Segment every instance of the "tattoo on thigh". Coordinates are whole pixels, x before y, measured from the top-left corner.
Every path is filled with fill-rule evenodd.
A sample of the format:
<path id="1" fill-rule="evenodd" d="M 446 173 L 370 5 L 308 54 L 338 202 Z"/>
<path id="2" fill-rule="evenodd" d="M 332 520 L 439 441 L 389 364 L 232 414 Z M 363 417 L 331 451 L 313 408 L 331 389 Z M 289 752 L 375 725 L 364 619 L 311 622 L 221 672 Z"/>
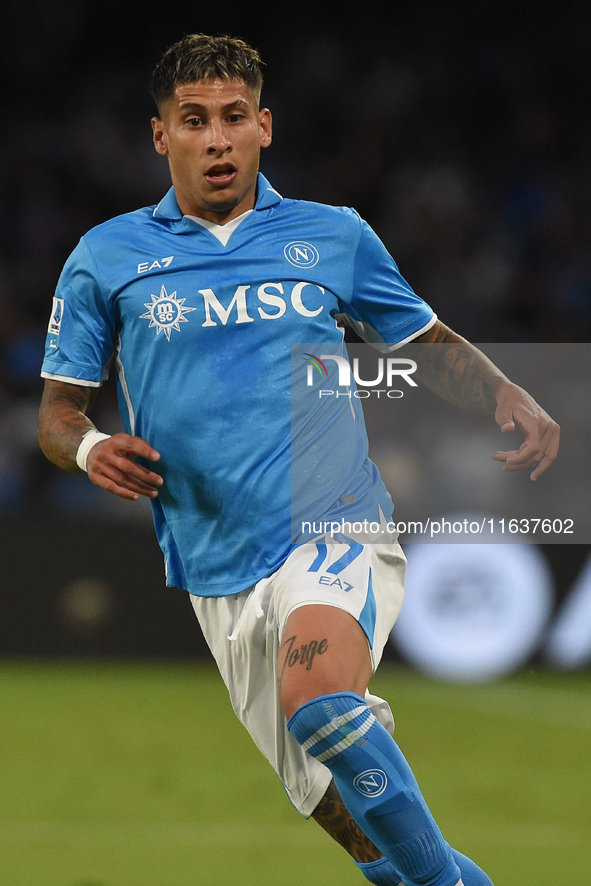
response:
<path id="1" fill-rule="evenodd" d="M 315 821 L 358 862 L 370 862 L 381 858 L 382 854 L 373 843 L 358 826 L 349 813 L 334 783 L 332 781 L 324 796 L 312 814 Z"/>
<path id="2" fill-rule="evenodd" d="M 311 670 L 316 656 L 324 654 L 328 649 L 328 640 L 324 638 L 320 640 L 313 640 L 306 644 L 296 645 L 296 634 L 283 642 L 281 649 L 286 649 L 285 654 L 285 658 L 281 676 L 282 678 L 286 667 L 291 668 L 298 664 L 307 670 Z"/>

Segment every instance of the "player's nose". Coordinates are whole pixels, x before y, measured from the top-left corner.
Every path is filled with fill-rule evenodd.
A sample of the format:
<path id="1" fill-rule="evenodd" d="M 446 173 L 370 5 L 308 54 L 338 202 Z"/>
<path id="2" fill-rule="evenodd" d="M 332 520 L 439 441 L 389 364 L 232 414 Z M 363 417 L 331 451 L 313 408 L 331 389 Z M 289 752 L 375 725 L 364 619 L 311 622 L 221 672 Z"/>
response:
<path id="1" fill-rule="evenodd" d="M 209 136 L 207 150 L 209 154 L 222 154 L 232 149 L 231 142 L 221 121 L 212 121 L 209 127 Z"/>

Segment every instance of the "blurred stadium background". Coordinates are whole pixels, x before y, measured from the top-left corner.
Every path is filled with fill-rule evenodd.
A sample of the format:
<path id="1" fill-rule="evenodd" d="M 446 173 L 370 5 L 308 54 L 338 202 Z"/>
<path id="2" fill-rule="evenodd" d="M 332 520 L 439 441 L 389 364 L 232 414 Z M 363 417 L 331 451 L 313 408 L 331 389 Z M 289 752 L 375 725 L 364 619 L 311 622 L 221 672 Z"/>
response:
<path id="1" fill-rule="evenodd" d="M 171 41 L 190 31 L 239 34 L 259 48 L 267 66 L 264 101 L 274 112 L 275 144 L 263 157 L 263 170 L 284 195 L 354 206 L 379 232 L 413 286 L 448 324 L 475 342 L 587 342 L 591 328 L 591 59 L 591 7 L 573 2 L 559 5 L 438 3 L 313 4 L 200 7 L 181 1 L 164 9 L 143 4 L 66 0 L 6 1 L 1 19 L 4 137 L 0 143 L 0 733 L 0 882 L 16 886 L 148 886 L 160 884 L 277 883 L 277 854 L 286 859 L 285 886 L 313 876 L 327 885 L 359 881 L 340 854 L 296 818 L 226 708 L 185 594 L 166 588 L 146 503 L 129 505 L 98 491 L 84 477 L 64 474 L 46 463 L 36 445 L 36 419 L 41 389 L 39 370 L 51 298 L 62 264 L 84 230 L 106 218 L 159 200 L 169 185 L 166 165 L 151 148 L 147 83 L 155 58 Z M 478 669 L 454 682 L 397 642 L 390 645 L 382 684 L 404 729 L 402 741 L 460 848 L 474 848 L 500 884 L 541 886 L 560 877 L 580 886 L 588 880 L 589 674 L 591 623 L 589 545 L 536 545 L 544 597 L 538 624 L 521 649 L 480 682 Z M 470 567 L 473 579 L 459 596 L 451 575 L 437 597 L 445 616 L 475 632 L 499 602 L 489 572 Z M 106 431 L 119 428 L 113 385 L 108 383 L 93 416 Z M 226 732 L 247 770 L 206 749 L 209 728 L 222 748 Z M 556 636 L 569 599 L 579 654 L 564 657 L 573 635 Z M 591 412 L 583 396 L 571 405 L 587 437 Z M 475 585 L 484 603 L 479 612 L 465 610 Z M 489 635 L 503 619 L 497 608 Z"/>

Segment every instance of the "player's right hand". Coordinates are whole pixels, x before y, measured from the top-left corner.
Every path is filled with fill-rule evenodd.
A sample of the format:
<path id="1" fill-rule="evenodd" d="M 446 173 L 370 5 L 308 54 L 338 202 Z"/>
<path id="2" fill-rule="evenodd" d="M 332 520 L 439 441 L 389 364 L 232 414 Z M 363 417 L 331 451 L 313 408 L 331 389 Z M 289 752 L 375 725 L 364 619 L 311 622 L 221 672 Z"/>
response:
<path id="1" fill-rule="evenodd" d="M 152 461 L 159 461 L 161 456 L 142 438 L 123 433 L 118 433 L 106 439 L 100 440 L 89 451 L 86 464 L 89 478 L 96 485 L 125 499 L 138 500 L 141 494 L 154 499 L 158 494 L 158 488 L 163 484 L 163 479 L 160 475 L 137 463 L 135 459 L 139 457 Z"/>

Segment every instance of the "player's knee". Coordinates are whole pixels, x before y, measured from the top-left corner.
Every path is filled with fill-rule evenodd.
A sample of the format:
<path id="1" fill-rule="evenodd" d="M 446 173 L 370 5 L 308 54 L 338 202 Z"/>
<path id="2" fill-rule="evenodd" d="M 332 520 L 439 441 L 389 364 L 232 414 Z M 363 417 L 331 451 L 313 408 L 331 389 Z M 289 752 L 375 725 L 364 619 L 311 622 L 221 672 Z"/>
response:
<path id="1" fill-rule="evenodd" d="M 339 671 L 329 666 L 325 660 L 321 658 L 324 651 L 322 646 L 310 643 L 287 652 L 284 661 L 280 667 L 280 699 L 285 716 L 288 720 L 303 706 L 317 698 L 348 689 L 343 684 L 344 680 Z"/>
<path id="2" fill-rule="evenodd" d="M 280 680 L 280 697 L 284 712 L 288 719 L 303 705 L 319 697 L 349 691 L 363 696 L 373 669 L 366 636 L 357 620 L 350 613 L 333 606 L 317 604 L 297 607 L 289 617 L 283 632 L 277 666 Z"/>
<path id="3" fill-rule="evenodd" d="M 280 700 L 285 717 L 289 720 L 290 718 L 300 706 L 299 700 L 299 696 L 290 685 L 284 685 L 283 680 L 280 687 Z"/>
<path id="4" fill-rule="evenodd" d="M 280 698 L 283 710 L 288 721 L 301 707 L 319 698 L 330 694 L 337 690 L 330 688 L 335 681 L 323 679 L 317 679 L 305 681 L 294 679 L 289 678 L 281 680 L 280 693 Z"/>

